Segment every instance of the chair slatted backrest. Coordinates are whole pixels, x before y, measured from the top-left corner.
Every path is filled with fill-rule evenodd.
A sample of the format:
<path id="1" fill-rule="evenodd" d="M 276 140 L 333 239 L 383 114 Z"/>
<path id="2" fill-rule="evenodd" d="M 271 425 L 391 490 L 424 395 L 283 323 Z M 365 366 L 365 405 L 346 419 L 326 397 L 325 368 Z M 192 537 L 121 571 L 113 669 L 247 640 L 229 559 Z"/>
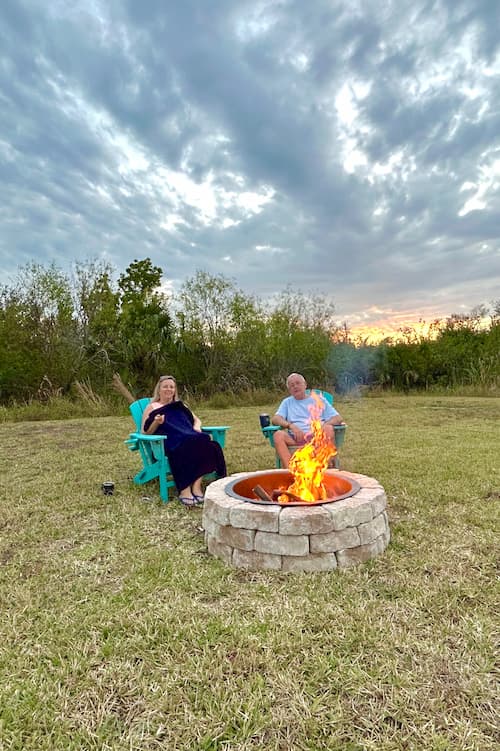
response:
<path id="1" fill-rule="evenodd" d="M 151 399 L 146 397 L 135 401 L 136 402 L 131 403 L 129 408 L 132 416 L 136 425 L 137 431 L 141 433 L 142 421 L 142 417 L 146 406 L 150 403 Z"/>
<path id="2" fill-rule="evenodd" d="M 147 405 L 150 403 L 151 399 L 147 397 L 134 401 L 129 407 L 131 414 L 136 425 L 136 429 L 138 433 L 142 433 L 142 420 L 144 411 Z M 143 460 L 144 466 L 153 465 L 156 461 L 152 445 L 141 441 L 139 444 L 139 450 Z"/>
<path id="3" fill-rule="evenodd" d="M 327 402 L 331 405 L 333 406 L 333 395 L 329 392 L 319 389 L 311 389 L 313 390 L 308 389 L 305 393 L 310 394 L 312 390 L 315 393 L 322 395 Z"/>

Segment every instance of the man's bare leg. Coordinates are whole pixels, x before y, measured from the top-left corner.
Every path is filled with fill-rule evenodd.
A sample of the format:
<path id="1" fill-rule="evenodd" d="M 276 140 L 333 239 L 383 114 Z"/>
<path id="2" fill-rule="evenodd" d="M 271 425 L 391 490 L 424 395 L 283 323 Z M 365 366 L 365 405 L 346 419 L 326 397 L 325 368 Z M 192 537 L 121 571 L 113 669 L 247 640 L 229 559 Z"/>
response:
<path id="1" fill-rule="evenodd" d="M 281 463 L 282 468 L 287 469 L 289 465 L 290 455 L 289 446 L 295 445 L 295 442 L 292 436 L 290 436 L 288 432 L 282 430 L 274 432 L 274 445 Z"/>

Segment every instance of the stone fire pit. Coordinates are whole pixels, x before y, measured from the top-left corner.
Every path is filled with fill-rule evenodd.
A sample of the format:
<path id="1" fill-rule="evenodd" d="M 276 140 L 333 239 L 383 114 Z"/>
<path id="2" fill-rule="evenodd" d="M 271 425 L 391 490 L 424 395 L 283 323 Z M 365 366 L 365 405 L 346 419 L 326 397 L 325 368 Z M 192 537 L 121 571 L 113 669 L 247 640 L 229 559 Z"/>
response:
<path id="1" fill-rule="evenodd" d="M 233 495 L 232 487 L 261 484 L 264 472 L 238 473 L 211 483 L 206 490 L 202 522 L 208 551 L 232 567 L 254 570 L 274 569 L 288 572 L 303 571 L 322 571 L 348 567 L 368 560 L 383 552 L 389 543 L 390 535 L 386 506 L 387 499 L 384 489 L 376 479 L 359 474 L 327 469 L 325 483 L 333 483 L 336 475 L 339 481 L 352 480 L 353 494 L 338 500 L 309 506 L 288 504 L 258 504 Z M 285 470 L 276 470 L 276 473 L 290 474 Z"/>

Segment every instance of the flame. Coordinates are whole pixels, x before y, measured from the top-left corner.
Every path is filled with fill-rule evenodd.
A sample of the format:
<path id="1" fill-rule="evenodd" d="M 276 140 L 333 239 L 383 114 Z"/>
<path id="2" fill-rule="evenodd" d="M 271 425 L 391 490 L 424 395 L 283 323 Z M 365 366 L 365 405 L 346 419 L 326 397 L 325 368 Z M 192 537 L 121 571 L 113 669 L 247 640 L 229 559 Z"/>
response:
<path id="1" fill-rule="evenodd" d="M 314 399 L 314 403 L 309 409 L 311 417 L 311 428 L 312 436 L 309 442 L 295 452 L 290 459 L 289 468 L 294 477 L 294 481 L 287 491 L 297 496 L 302 500 L 308 502 L 313 502 L 327 498 L 327 491 L 323 483 L 323 475 L 328 466 L 329 459 L 337 454 L 335 446 L 325 435 L 321 422 L 321 416 L 324 404 L 320 396 L 311 391 L 311 395 Z M 279 497 L 279 501 L 283 503 L 290 501 L 290 497 L 284 494 Z"/>

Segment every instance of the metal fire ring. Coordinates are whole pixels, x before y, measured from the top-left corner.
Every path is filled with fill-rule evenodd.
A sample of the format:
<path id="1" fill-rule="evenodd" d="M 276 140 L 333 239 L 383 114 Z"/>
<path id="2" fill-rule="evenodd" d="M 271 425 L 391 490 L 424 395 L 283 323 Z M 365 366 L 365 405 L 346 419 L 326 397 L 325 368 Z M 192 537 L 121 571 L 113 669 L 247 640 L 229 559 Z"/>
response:
<path id="1" fill-rule="evenodd" d="M 242 495 L 234 490 L 234 487 L 242 483 L 250 482 L 253 487 L 259 485 L 262 480 L 270 475 L 277 475 L 290 474 L 285 470 L 269 470 L 258 473 L 250 473 L 245 476 L 240 476 L 230 481 L 225 487 L 225 492 L 231 497 L 241 501 L 258 505 L 267 505 L 283 507 L 290 507 L 295 506 L 308 507 L 330 503 L 344 499 L 355 495 L 361 488 L 360 484 L 351 478 L 347 478 L 340 473 L 335 474 L 352 487 L 346 492 L 323 499 L 311 502 L 303 501 L 293 501 L 281 502 L 277 500 L 269 501 L 246 495 Z"/>

